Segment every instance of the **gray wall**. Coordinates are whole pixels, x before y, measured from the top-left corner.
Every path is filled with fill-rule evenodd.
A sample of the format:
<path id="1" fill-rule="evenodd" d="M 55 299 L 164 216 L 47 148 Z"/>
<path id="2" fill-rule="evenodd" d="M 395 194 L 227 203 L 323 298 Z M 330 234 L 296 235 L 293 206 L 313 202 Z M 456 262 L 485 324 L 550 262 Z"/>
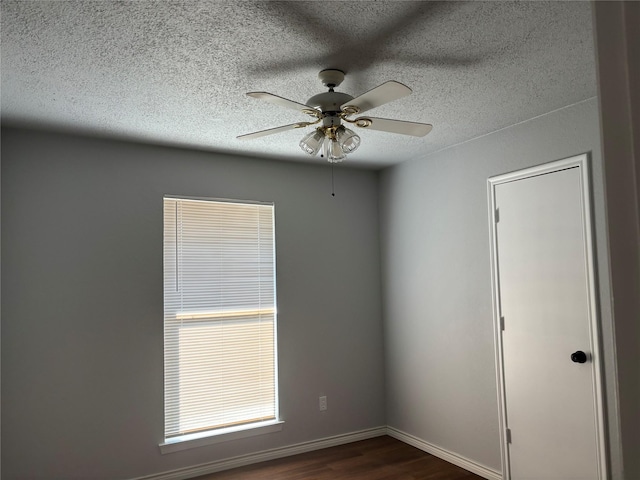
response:
<path id="1" fill-rule="evenodd" d="M 377 173 L 343 168 L 336 169 L 336 198 L 330 196 L 330 171 L 327 165 L 308 165 L 235 157 L 13 129 L 2 129 L 2 464 L 4 479 L 125 479 L 384 425 L 383 358 L 378 233 Z M 162 194 L 220 197 L 275 202 L 279 323 L 280 397 L 284 431 L 161 456 L 157 444 L 163 440 L 162 235 Z M 328 395 L 329 411 L 318 412 L 318 394 Z"/>
<path id="2" fill-rule="evenodd" d="M 490 176 L 588 151 L 592 156 L 598 270 L 608 272 L 604 218 L 597 103 L 594 99 L 382 172 L 378 199 L 377 173 L 338 168 L 336 199 L 329 196 L 330 174 L 326 166 L 302 165 L 10 129 L 2 130 L 2 299 L 3 474 L 7 478 L 129 478 L 386 424 L 496 470 L 500 469 L 492 324 L 486 179 Z M 281 399 L 285 427 L 282 432 L 161 456 L 157 444 L 162 438 L 162 195 L 167 193 L 276 201 Z M 616 392 L 608 276 L 600 276 L 602 322 L 608 402 L 613 406 Z M 615 421 L 610 424 L 614 478 L 620 478 L 619 432 Z M 380 278 L 384 278 L 384 325 L 387 385 L 385 390 L 380 292 Z M 317 412 L 317 397 L 321 392 L 329 396 L 329 412 Z M 379 271 L 377 232 L 381 239 L 383 277 Z M 383 396 L 387 392 L 387 419 Z"/>
<path id="3" fill-rule="evenodd" d="M 607 272 L 607 263 L 597 100 L 593 99 L 442 151 L 426 158 L 404 163 L 384 171 L 381 176 L 380 211 L 386 357 L 387 411 L 388 425 L 493 469 L 501 470 L 494 350 L 487 197 L 487 177 L 587 152 L 591 152 L 594 193 L 597 259 L 599 270 Z M 614 401 L 615 391 L 608 278 L 601 278 L 601 310 L 609 402 Z M 619 434 L 614 423 L 610 432 L 615 445 Z"/>

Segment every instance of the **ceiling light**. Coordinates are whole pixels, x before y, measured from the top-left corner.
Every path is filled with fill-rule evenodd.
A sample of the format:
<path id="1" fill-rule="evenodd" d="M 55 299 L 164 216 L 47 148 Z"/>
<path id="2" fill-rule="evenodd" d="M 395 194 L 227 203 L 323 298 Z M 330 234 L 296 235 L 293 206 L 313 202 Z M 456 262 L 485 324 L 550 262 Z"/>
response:
<path id="1" fill-rule="evenodd" d="M 359 147 L 361 138 L 353 131 L 343 126 L 342 126 L 336 130 L 336 138 L 343 150 L 345 154 L 350 153 L 354 151 Z"/>
<path id="2" fill-rule="evenodd" d="M 322 155 L 327 158 L 328 162 L 335 163 L 340 162 L 346 158 L 346 154 L 355 151 L 360 144 L 360 137 L 351 130 L 338 123 L 321 127 L 303 137 L 299 144 L 303 151 L 313 156 L 317 154 L 322 146 L 323 151 Z"/>
<path id="3" fill-rule="evenodd" d="M 334 140 L 329 140 L 327 160 L 332 163 L 336 163 L 340 162 L 345 159 L 346 159 L 346 155 L 343 150 L 341 146 L 337 140 L 333 139 Z"/>
<path id="4" fill-rule="evenodd" d="M 329 91 L 312 96 L 303 104 L 266 92 L 248 92 L 248 96 L 260 99 L 282 107 L 293 109 L 313 117 L 313 121 L 294 123 L 238 136 L 239 139 L 247 140 L 299 128 L 321 124 L 312 132 L 305 135 L 299 143 L 304 152 L 313 156 L 322 148 L 322 156 L 332 163 L 340 162 L 360 146 L 361 140 L 357 134 L 345 126 L 347 122 L 361 128 L 365 128 L 392 133 L 422 137 L 431 131 L 432 125 L 423 123 L 368 117 L 351 117 L 411 94 L 411 89 L 397 81 L 388 81 L 356 97 L 333 90 L 344 80 L 345 72 L 334 69 L 324 69 L 318 75 Z"/>
<path id="5" fill-rule="evenodd" d="M 303 137 L 299 144 L 303 151 L 313 156 L 317 154 L 321 147 L 323 143 L 325 136 L 324 132 L 320 129 L 316 129 L 316 130 L 308 134 Z"/>

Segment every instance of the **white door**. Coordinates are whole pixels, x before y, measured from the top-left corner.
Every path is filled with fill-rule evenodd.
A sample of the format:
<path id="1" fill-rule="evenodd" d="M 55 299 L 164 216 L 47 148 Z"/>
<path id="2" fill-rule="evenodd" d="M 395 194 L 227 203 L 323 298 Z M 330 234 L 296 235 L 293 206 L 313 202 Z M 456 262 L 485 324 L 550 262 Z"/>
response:
<path id="1" fill-rule="evenodd" d="M 595 480 L 605 478 L 604 458 L 602 445 L 599 360 L 597 350 L 590 234 L 584 157 L 491 179 L 494 235 L 494 272 L 497 312 L 498 359 L 501 376 L 501 406 L 504 430 L 505 478 L 515 480 L 551 479 L 568 480 Z"/>

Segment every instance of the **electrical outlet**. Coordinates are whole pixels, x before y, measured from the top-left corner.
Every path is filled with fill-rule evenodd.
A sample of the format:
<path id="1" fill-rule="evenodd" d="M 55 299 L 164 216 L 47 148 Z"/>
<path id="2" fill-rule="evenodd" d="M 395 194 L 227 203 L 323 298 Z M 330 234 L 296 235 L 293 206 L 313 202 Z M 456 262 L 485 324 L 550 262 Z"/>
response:
<path id="1" fill-rule="evenodd" d="M 322 411 L 326 411 L 327 409 L 327 397 L 325 396 L 320 396 L 319 399 L 319 410 Z"/>

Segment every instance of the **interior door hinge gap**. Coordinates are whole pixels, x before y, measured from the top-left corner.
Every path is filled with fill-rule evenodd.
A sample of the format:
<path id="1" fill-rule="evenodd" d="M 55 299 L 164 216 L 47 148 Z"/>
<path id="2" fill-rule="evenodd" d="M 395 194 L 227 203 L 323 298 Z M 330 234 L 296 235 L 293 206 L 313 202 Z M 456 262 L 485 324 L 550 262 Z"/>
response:
<path id="1" fill-rule="evenodd" d="M 511 431 L 508 427 L 506 430 L 506 437 L 507 443 L 511 444 L 512 442 L 512 438 Z"/>
<path id="2" fill-rule="evenodd" d="M 500 221 L 499 208 L 496 208 L 495 211 L 495 222 L 498 223 Z"/>
<path id="3" fill-rule="evenodd" d="M 504 316 L 501 316 L 500 319 L 500 327 L 501 331 L 504 331 L 505 329 L 505 320 Z"/>

